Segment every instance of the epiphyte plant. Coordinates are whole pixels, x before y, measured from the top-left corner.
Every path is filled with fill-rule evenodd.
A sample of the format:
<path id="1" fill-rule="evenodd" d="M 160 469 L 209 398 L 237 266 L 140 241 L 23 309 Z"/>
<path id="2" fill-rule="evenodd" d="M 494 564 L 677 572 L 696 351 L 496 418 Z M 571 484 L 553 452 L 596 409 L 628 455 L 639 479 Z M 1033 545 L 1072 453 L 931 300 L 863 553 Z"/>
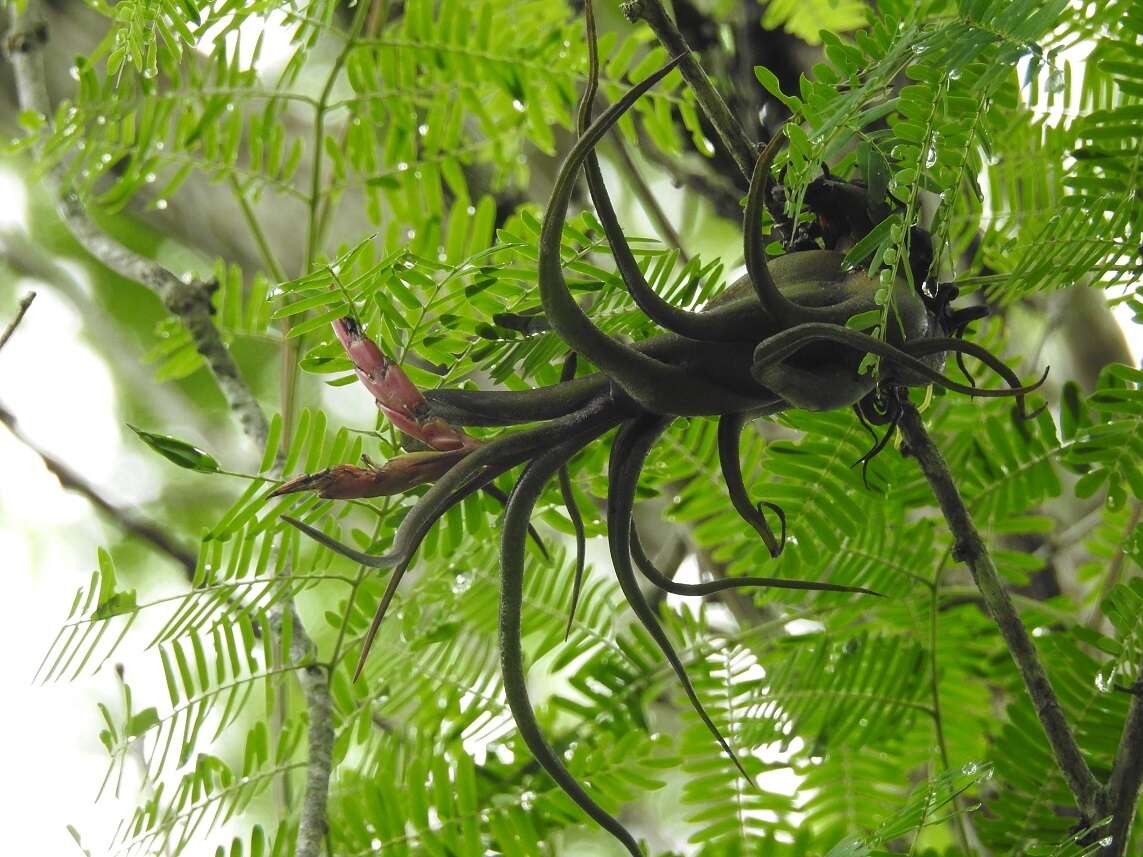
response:
<path id="1" fill-rule="evenodd" d="M 582 810 L 619 840 L 633 856 L 643 853 L 633 835 L 575 780 L 541 733 L 529 699 L 521 641 L 524 559 L 531 513 L 548 481 L 557 474 L 577 535 L 576 583 L 569 611 L 569 627 L 583 569 L 584 534 L 569 486 L 568 465 L 577 452 L 611 433 L 606 522 L 612 564 L 624 598 L 670 664 L 698 715 L 747 779 L 748 775 L 702 705 L 635 574 L 637 567 L 652 585 L 676 594 L 703 595 L 731 587 L 777 587 L 877 595 L 868 589 L 816 581 L 744 576 L 691 585 L 676 583 L 653 566 L 640 543 L 632 519 L 641 469 L 657 439 L 676 418 L 717 418 L 720 468 L 735 509 L 776 558 L 784 546 L 787 519 L 778 505 L 749 498 L 739 464 L 739 435 L 750 421 L 794 407 L 821 411 L 854 406 L 861 418 L 890 426 L 869 454 L 883 450 L 908 387 L 932 385 L 975 396 L 1014 396 L 1019 402 L 1040 383 L 1024 386 L 1009 368 L 984 348 L 961 338 L 978 311 L 949 309 L 956 290 L 927 282 L 929 236 L 918 229 L 909 271 L 887 277 L 844 266 L 843 244 L 864 238 L 862 210 L 839 220 L 838 211 L 867 202 L 860 187 L 827 177 L 806 200 L 818 219 L 788 239 L 786 254 L 769 260 L 761 227 L 771 170 L 782 137 L 779 133 L 759 152 L 747 192 L 742 226 L 746 275 L 698 312 L 664 302 L 645 279 L 613 210 L 595 152 L 600 141 L 631 106 L 683 60 L 677 56 L 592 119 L 599 70 L 591 3 L 586 4 L 590 72 L 578 114 L 579 137 L 559 169 L 543 221 L 538 266 L 540 296 L 546 321 L 570 351 L 561 384 L 524 391 L 419 390 L 349 314 L 332 325 L 363 383 L 393 426 L 420 448 L 380 465 L 341 465 L 285 483 L 274 494 L 313 490 L 330 499 L 384 496 L 432 483 L 403 519 L 387 554 L 373 555 L 348 547 L 300 520 L 286 519 L 320 543 L 366 566 L 392 569 L 356 666 L 359 675 L 374 637 L 422 540 L 445 512 L 507 471 L 524 466 L 508 498 L 501 530 L 500 657 L 506 697 L 520 734 L 539 764 Z M 634 302 L 664 333 L 631 345 L 601 330 L 577 303 L 564 280 L 560 243 L 568 209 L 581 170 L 621 278 Z M 957 382 L 940 371 L 949 353 L 977 358 L 1003 378 L 1008 388 L 988 389 Z M 846 325 L 852 318 L 877 311 L 885 321 L 876 336 Z M 478 440 L 462 428 L 523 426 L 528 427 Z M 581 361 L 596 370 L 576 376 Z M 781 525 L 776 535 L 766 511 Z"/>

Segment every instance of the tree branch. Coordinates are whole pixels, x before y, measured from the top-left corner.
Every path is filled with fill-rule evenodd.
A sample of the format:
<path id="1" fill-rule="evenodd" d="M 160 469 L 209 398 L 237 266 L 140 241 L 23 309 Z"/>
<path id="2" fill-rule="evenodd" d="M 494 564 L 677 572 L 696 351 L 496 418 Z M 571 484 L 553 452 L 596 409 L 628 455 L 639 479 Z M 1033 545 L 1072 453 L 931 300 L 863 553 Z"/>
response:
<path id="1" fill-rule="evenodd" d="M 1112 841 L 1100 851 L 1101 857 L 1122 857 L 1128 853 L 1131 826 L 1135 815 L 1143 779 L 1143 670 L 1141 670 L 1133 692 L 1117 753 L 1113 763 L 1107 794 L 1107 808 L 1112 817 L 1107 833 Z"/>
<path id="2" fill-rule="evenodd" d="M 212 293 L 216 285 L 192 280 L 187 282 L 155 261 L 139 255 L 107 235 L 89 217 L 77 193 L 63 183 L 64 166 L 56 166 L 47 176 L 56 197 L 59 214 L 72 235 L 91 256 L 119 275 L 149 288 L 172 314 L 180 319 L 215 378 L 219 388 L 246 435 L 259 447 L 264 445 L 267 434 L 267 422 L 259 405 L 241 374 L 213 321 Z M 20 109 L 51 117 L 42 53 L 49 36 L 36 0 L 28 0 L 22 13 L 13 15 L 11 27 L 5 40 L 5 48 L 13 68 Z"/>
<path id="3" fill-rule="evenodd" d="M 309 720 L 307 738 L 308 755 L 295 853 L 296 857 L 319 857 L 328 828 L 327 811 L 334 733 L 328 669 L 325 664 L 311 663 L 296 671 L 306 702 Z M 295 627 L 291 641 L 291 658 L 296 664 L 311 656 L 314 645 L 303 629 L 291 601 L 288 614 Z"/>
<path id="4" fill-rule="evenodd" d="M 57 478 L 63 488 L 81 495 L 102 512 L 122 530 L 144 542 L 179 565 L 188 579 L 193 579 L 196 567 L 196 556 L 182 545 L 157 523 L 129 509 L 118 506 L 102 495 L 99 490 L 72 468 L 39 447 L 19 429 L 16 419 L 12 413 L 0 404 L 0 421 L 12 435 L 41 459 L 47 470 Z"/>
<path id="5" fill-rule="evenodd" d="M 3 349 L 23 319 L 27 311 L 36 297 L 36 293 L 31 291 L 21 299 L 18 305 L 17 312 L 15 316 L 0 335 L 0 349 Z"/>
<path id="6" fill-rule="evenodd" d="M 1018 614 L 941 454 L 926 431 L 918 411 L 911 402 L 904 401 L 899 425 L 911 455 L 915 457 L 932 489 L 954 538 L 953 558 L 966 563 L 1019 671 L 1058 764 L 1085 820 L 1090 823 L 1101 818 L 1104 805 L 1104 789 L 1092 773 L 1078 746 L 1032 641 Z"/>
<path id="7" fill-rule="evenodd" d="M 752 174 L 756 153 L 754 145 L 713 84 L 677 26 L 667 13 L 661 0 L 627 0 L 623 5 L 623 13 L 630 22 L 645 20 L 671 56 L 686 55 L 679 67 L 682 74 L 725 147 L 730 153 L 743 176 L 748 177 Z"/>
<path id="8" fill-rule="evenodd" d="M 259 448 L 266 446 L 268 422 L 214 323 L 211 296 L 217 284 L 185 281 L 158 263 L 137 254 L 105 234 L 88 215 L 77 193 L 63 182 L 64 167 L 59 166 L 48 172 L 61 218 L 77 241 L 96 259 L 120 276 L 148 287 L 184 325 L 247 437 Z M 301 807 L 296 857 L 318 857 L 327 828 L 326 813 L 332 758 L 333 733 L 328 678 L 324 666 L 313 664 L 298 672 L 309 715 L 307 779 Z M 20 107 L 50 118 L 51 113 L 41 52 L 49 37 L 37 0 L 27 0 L 23 12 L 14 15 L 4 46 L 12 64 Z M 290 599 L 282 604 L 279 615 L 294 626 L 290 655 L 294 658 L 308 657 L 314 647 Z"/>
<path id="9" fill-rule="evenodd" d="M 704 116 L 714 128 L 716 135 L 744 178 L 750 179 L 758 152 L 754 142 L 720 93 L 716 90 L 696 54 L 691 48 L 679 27 L 666 11 L 662 0 L 625 0 L 622 4 L 623 12 L 629 21 L 643 20 L 647 22 L 659 40 L 672 56 L 685 56 L 678 68 L 692 90 Z M 770 193 L 763 202 L 778 226 L 777 236 L 782 236 L 781 225 L 786 221 L 783 203 Z M 732 199 L 732 211 L 724 213 L 731 219 L 738 219 L 740 215 L 739 197 L 736 193 Z M 716 160 L 723 173 L 729 167 L 722 150 L 716 149 Z M 681 4 L 675 14 L 686 11 L 688 15 L 695 16 L 694 9 Z M 709 196 L 713 188 L 700 180 L 697 186 Z M 750 123 L 761 129 L 760 120 Z M 731 98 L 738 103 L 742 99 Z"/>
<path id="10" fill-rule="evenodd" d="M 188 397 L 175 385 L 155 385 L 153 375 L 140 361 L 140 349 L 137 344 L 123 337 L 118 322 L 99 309 L 97 293 L 88 293 L 82 282 L 82 276 L 75 268 L 67 268 L 25 233 L 10 230 L 0 232 L 0 262 L 5 263 L 15 276 L 40 281 L 65 300 L 82 322 L 84 336 L 89 338 L 93 347 L 104 355 L 117 378 L 117 382 L 133 388 L 145 388 L 150 411 L 161 416 L 176 415 L 183 424 L 193 425 L 199 435 L 205 436 L 218 428 L 217 424 L 207 419 L 201 412 L 188 410 Z"/>
<path id="11" fill-rule="evenodd" d="M 711 205 L 714 214 L 732 222 L 740 221 L 742 212 L 741 200 L 742 196 L 741 189 L 724 180 L 722 174 L 715 171 L 700 170 L 688 163 L 686 158 L 677 158 L 665 155 L 652 143 L 645 130 L 639 127 L 640 153 L 646 160 L 659 168 L 677 186 L 706 199 Z"/>

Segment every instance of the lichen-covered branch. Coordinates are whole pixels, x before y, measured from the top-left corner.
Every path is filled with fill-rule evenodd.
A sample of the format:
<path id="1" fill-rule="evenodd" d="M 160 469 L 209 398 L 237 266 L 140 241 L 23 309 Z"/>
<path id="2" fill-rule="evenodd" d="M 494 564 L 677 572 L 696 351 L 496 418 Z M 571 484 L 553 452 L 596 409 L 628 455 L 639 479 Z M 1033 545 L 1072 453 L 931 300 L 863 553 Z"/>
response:
<path id="1" fill-rule="evenodd" d="M 214 284 L 195 280 L 186 281 L 155 261 L 139 255 L 109 236 L 90 218 L 76 192 L 61 182 L 63 167 L 58 167 L 48 173 L 61 218 L 77 242 L 103 265 L 123 277 L 148 287 L 183 324 L 216 380 L 220 390 L 240 423 L 245 434 L 259 447 L 264 445 L 267 434 L 267 420 L 214 323 L 211 300 Z M 48 32 L 36 0 L 28 0 L 22 13 L 13 15 L 11 26 L 5 40 L 5 51 L 12 65 L 20 108 L 50 118 L 51 114 L 43 63 L 43 51 L 48 39 Z"/>
<path id="2" fill-rule="evenodd" d="M 302 798 L 295 854 L 299 857 L 318 857 L 322 852 L 322 845 L 328 829 L 327 811 L 334 733 L 328 669 L 327 665 L 313 662 L 296 671 L 306 702 L 308 715 L 306 776 Z M 294 624 L 290 656 L 295 664 L 313 657 L 313 644 L 304 631 L 291 603 L 289 608 L 291 620 Z"/>
<path id="3" fill-rule="evenodd" d="M 953 558 L 967 564 L 990 614 L 996 623 L 1021 676 L 1060 769 L 1086 821 L 1090 823 L 1100 819 L 1103 805 L 1103 788 L 1091 771 L 1081 752 L 1030 636 L 1020 618 L 953 479 L 946 462 L 927 432 L 915 406 L 906 400 L 903 404 L 899 425 L 911 455 L 915 457 L 931 487 L 954 538 Z"/>

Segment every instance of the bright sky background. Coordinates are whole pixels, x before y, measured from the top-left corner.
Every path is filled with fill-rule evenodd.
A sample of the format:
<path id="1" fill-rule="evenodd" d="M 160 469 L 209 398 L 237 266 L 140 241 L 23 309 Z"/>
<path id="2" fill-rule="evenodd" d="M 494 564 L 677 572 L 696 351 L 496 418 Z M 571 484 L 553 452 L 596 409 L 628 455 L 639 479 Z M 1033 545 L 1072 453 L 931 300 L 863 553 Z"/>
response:
<path id="1" fill-rule="evenodd" d="M 32 686 L 33 675 L 64 618 L 75 589 L 87 583 L 96 562 L 96 549 L 114 536 L 85 500 L 64 490 L 34 454 L 0 426 L 0 546 L 7 596 L 4 622 L 0 623 L 0 686 L 5 688 L 0 714 L 0 733 L 6 737 L 5 767 L 9 775 L 0 779 L 0 804 L 5 810 L 5 853 L 49 856 L 81 854 L 65 827 L 76 825 L 93 855 L 101 855 L 120 820 L 128 817 L 136 804 L 138 780 L 126 776 L 121 800 L 108 793 L 97 805 L 94 800 L 106 771 L 108 756 L 97 736 L 104 725 L 95 704 L 98 700 L 119 711 L 122 693 L 113 669 L 66 685 Z M 117 411 L 115 390 L 103 359 L 81 341 L 82 320 L 76 310 L 44 284 L 28 281 L 17 284 L 18 295 L 34 289 L 38 297 L 17 332 L 0 354 L 0 401 L 16 416 L 23 431 L 41 447 L 76 469 L 110 498 L 127 505 L 142 504 L 155 496 L 154 479 L 135 446 L 128 447 Z M 253 17 L 240 27 L 244 51 L 251 51 L 260 29 L 265 33 L 258 70 L 270 71 L 289 55 L 289 33 L 281 24 L 283 16 L 275 11 L 261 28 Z M 127 647 L 121 656 L 139 708 L 168 698 L 162 676 L 154 669 L 158 658 L 134 656 Z M 0 234 L 26 229 L 27 195 L 20 176 L 0 166 Z M 66 379 L 66 396 L 45 387 L 45 379 Z M 66 265 L 84 289 L 83 264 Z M 0 307 L 0 330 L 10 319 L 15 307 Z M 187 855 L 212 854 L 213 850 L 190 848 Z M 213 34 L 206 33 L 200 45 L 207 51 Z M 169 584 L 175 578 L 168 567 L 163 575 Z"/>
<path id="2" fill-rule="evenodd" d="M 112 670 L 69 684 L 33 687 L 31 678 L 66 614 L 74 589 L 86 584 L 95 564 L 96 548 L 109 540 L 109 532 L 84 498 L 64 491 L 35 454 L 0 428 L 0 467 L 4 488 L 0 493 L 0 556 L 4 557 L 7 615 L 0 627 L 0 649 L 6 653 L 0 668 L 6 703 L 0 707 L 0 734 L 7 736 L 6 768 L 13 773 L 0 781 L 0 805 L 4 806 L 11 853 L 54 855 L 80 853 L 63 827 L 67 822 L 93 834 L 92 842 L 106 842 L 117 820 L 131 812 L 134 794 L 127 789 L 125 802 L 92 802 L 107 765 L 107 755 L 97 738 L 102 725 L 94 701 L 117 702 L 121 693 Z M 108 496 L 128 506 L 152 499 L 156 486 L 135 451 L 125 447 L 118 419 L 116 393 L 103 359 L 80 341 L 82 321 L 76 311 L 45 284 L 27 281 L 17 284 L 18 295 L 34 289 L 38 296 L 17 332 L 0 354 L 0 401 L 16 415 L 22 429 L 42 447 L 106 490 Z M 22 229 L 26 194 L 17 175 L 0 169 L 0 199 L 7 201 L 0 219 L 0 232 Z M 66 394 L 45 384 L 45 379 L 67 379 Z M 162 684 L 138 688 L 146 695 L 165 694 Z M 0 326 L 10 320 L 13 307 L 0 308 Z"/>
<path id="3" fill-rule="evenodd" d="M 86 846 L 99 856 L 116 825 L 135 805 L 137 781 L 128 776 L 121 801 L 106 796 L 98 805 L 93 802 L 106 768 L 107 755 L 97 737 L 102 724 L 94 704 L 99 699 L 116 710 L 122 692 L 112 669 L 70 684 L 43 687 L 30 684 L 37 666 L 63 620 L 74 589 L 86 583 L 95 564 L 96 548 L 109 541 L 109 531 L 85 500 L 64 491 L 35 455 L 0 427 L 0 555 L 4 560 L 6 599 L 5 619 L 0 625 L 0 685 L 6 692 L 0 711 L 0 734 L 6 735 L 5 766 L 10 775 L 0 778 L 0 803 L 5 813 L 5 851 L 12 854 L 71 855 L 80 853 L 64 829 L 70 822 L 83 832 Z M 18 294 L 34 288 L 39 296 L 15 337 L 0 354 L 0 398 L 35 442 L 64 460 L 122 504 L 142 504 L 155 495 L 156 487 L 136 445 L 128 445 L 117 412 L 116 392 L 102 358 L 80 341 L 83 321 L 74 308 L 45 285 L 29 281 L 17 285 Z M 123 650 L 128 679 L 141 706 L 168 698 L 155 658 Z M 0 245 L 4 234 L 26 228 L 26 193 L 19 176 L 0 167 Z M 260 68 L 282 61 L 286 53 L 285 30 L 273 19 L 267 27 Z M 1143 329 L 1131 324 L 1131 313 L 1122 307 L 1116 314 L 1128 335 L 1137 364 L 1143 354 Z M 654 190 L 669 206 L 678 195 L 664 179 Z M 256 24 L 248 21 L 242 43 L 252 47 Z M 82 264 L 67 264 L 80 286 L 84 287 Z M 0 328 L 12 317 L 14 305 L 0 307 Z M 56 380 L 66 381 L 66 396 L 52 389 Z M 169 568 L 161 575 L 166 586 L 176 579 Z"/>

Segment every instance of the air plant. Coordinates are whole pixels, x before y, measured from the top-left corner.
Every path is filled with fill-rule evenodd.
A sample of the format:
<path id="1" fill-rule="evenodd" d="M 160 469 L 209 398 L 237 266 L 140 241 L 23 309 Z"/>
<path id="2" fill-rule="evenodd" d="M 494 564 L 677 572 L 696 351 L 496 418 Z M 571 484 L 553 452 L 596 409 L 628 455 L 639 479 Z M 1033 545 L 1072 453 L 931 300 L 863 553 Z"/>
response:
<path id="1" fill-rule="evenodd" d="M 853 406 L 864 420 L 890 427 L 862 463 L 885 447 L 907 388 L 932 384 L 977 397 L 1015 396 L 1019 403 L 1043 381 L 1026 386 L 993 353 L 960 337 L 977 310 L 950 310 L 953 287 L 915 288 L 925 261 L 885 289 L 878 277 L 843 266 L 842 238 L 860 239 L 866 217 L 839 218 L 845 207 L 865 204 L 859 187 L 828 177 L 808 199 L 819 216 L 817 233 L 797 235 L 791 246 L 826 243 L 768 260 L 761 225 L 771 169 L 782 134 L 760 150 L 749 184 L 744 213 L 745 276 L 698 312 L 666 303 L 647 283 L 618 222 L 594 150 L 602 138 L 644 93 L 671 72 L 682 57 L 673 59 L 591 120 L 599 69 L 590 2 L 587 6 L 590 77 L 578 112 L 579 138 L 563 162 L 548 204 L 540 236 L 539 290 L 546 321 L 571 351 L 560 384 L 523 391 L 419 390 L 349 316 L 334 322 L 334 329 L 358 375 L 392 425 L 425 448 L 377 465 L 342 465 L 285 483 L 275 494 L 309 490 L 337 499 L 387 495 L 432 483 L 404 517 L 387 554 L 373 555 L 351 548 L 298 519 L 286 520 L 332 550 L 368 567 L 391 569 L 390 578 L 362 647 L 358 675 L 404 574 L 428 531 L 449 509 L 512 468 L 524 467 L 507 501 L 501 531 L 500 653 L 506 698 L 522 737 L 537 761 L 574 802 L 636 856 L 642 853 L 634 837 L 571 776 L 538 727 L 526 686 L 521 634 L 525 547 L 533 508 L 549 480 L 557 475 L 577 533 L 577 564 L 569 627 L 583 571 L 583 530 L 570 490 L 568 464 L 579 451 L 611 434 L 606 523 L 614 571 L 626 601 L 666 657 L 699 717 L 745 777 L 746 771 L 703 707 L 636 576 L 636 567 L 653 587 L 684 595 L 704 595 L 733 587 L 771 587 L 877 595 L 868 589 L 825 582 L 747 576 L 691 585 L 675 583 L 648 560 L 633 523 L 636 488 L 644 462 L 659 436 L 678 418 L 717 418 L 720 467 L 734 508 L 776 558 L 785 544 L 786 516 L 776 504 L 750 499 L 739 466 L 739 436 L 749 421 L 795 407 L 821 411 Z M 637 307 L 667 332 L 630 345 L 601 331 L 573 298 L 563 276 L 560 243 L 569 203 L 581 169 L 620 275 Z M 1008 389 L 986 389 L 952 380 L 940 371 L 948 353 L 975 357 L 1004 378 Z M 887 307 L 882 338 L 846 326 L 849 318 Z M 463 426 L 525 426 L 483 442 L 465 433 Z M 575 357 L 594 365 L 596 371 L 575 378 Z M 876 373 L 867 372 L 868 354 L 879 359 Z M 928 246 L 928 235 L 920 231 L 916 247 Z"/>

